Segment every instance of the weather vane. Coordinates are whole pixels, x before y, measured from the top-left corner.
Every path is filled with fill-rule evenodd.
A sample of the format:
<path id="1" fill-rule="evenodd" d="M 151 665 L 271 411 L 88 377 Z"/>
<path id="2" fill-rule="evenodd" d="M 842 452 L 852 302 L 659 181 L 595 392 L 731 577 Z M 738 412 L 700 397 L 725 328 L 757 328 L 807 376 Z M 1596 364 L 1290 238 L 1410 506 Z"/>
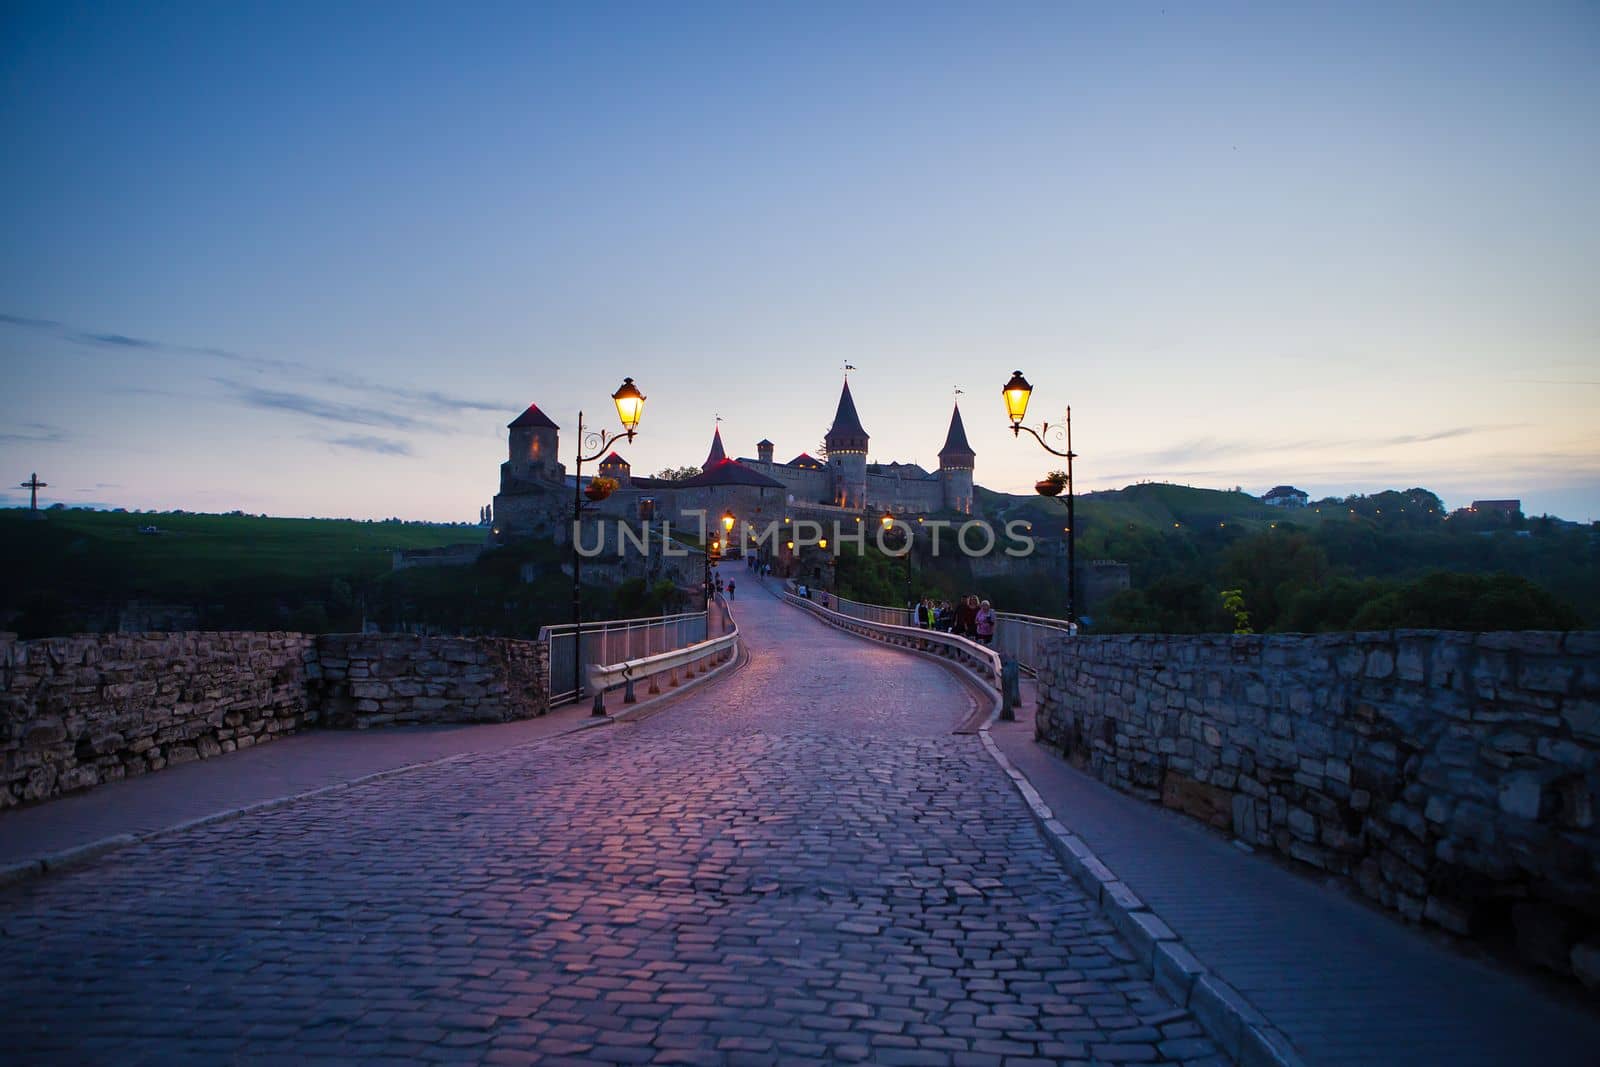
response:
<path id="1" fill-rule="evenodd" d="M 843 368 L 846 375 L 857 368 L 851 363 L 847 361 L 844 364 Z"/>

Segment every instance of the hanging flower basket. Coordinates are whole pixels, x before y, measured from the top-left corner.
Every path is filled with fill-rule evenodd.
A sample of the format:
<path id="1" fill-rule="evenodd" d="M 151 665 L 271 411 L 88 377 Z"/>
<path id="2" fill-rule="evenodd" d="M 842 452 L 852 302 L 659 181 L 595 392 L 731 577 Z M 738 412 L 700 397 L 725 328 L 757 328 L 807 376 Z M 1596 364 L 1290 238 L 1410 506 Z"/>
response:
<path id="1" fill-rule="evenodd" d="M 619 483 L 614 479 L 603 477 L 592 478 L 583 491 L 586 498 L 591 501 L 596 502 L 606 499 L 618 488 Z"/>
<path id="2" fill-rule="evenodd" d="M 1052 497 L 1059 496 L 1066 487 L 1068 479 L 1064 471 L 1053 471 L 1037 482 L 1035 486 L 1036 493 L 1042 496 Z"/>

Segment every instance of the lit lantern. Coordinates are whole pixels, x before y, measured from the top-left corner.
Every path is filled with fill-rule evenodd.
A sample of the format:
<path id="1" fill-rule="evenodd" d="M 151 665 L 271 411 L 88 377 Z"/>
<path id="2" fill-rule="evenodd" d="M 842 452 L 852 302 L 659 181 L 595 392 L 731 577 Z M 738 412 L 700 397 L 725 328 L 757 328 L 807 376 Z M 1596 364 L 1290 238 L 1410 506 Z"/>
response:
<path id="1" fill-rule="evenodd" d="M 1018 369 L 1003 388 L 1003 395 L 1007 413 L 1014 428 L 1020 426 L 1025 416 L 1032 390 L 1031 386 Z"/>
<path id="2" fill-rule="evenodd" d="M 736 520 L 731 510 L 726 510 L 721 517 L 721 522 L 725 532 L 730 532 Z"/>
<path id="3" fill-rule="evenodd" d="M 891 511 L 886 510 L 880 520 L 883 528 L 886 530 L 891 529 L 895 521 Z"/>
<path id="4" fill-rule="evenodd" d="M 634 385 L 632 377 L 628 377 L 612 396 L 623 428 L 631 439 L 642 416 L 642 410 L 645 398 Z"/>

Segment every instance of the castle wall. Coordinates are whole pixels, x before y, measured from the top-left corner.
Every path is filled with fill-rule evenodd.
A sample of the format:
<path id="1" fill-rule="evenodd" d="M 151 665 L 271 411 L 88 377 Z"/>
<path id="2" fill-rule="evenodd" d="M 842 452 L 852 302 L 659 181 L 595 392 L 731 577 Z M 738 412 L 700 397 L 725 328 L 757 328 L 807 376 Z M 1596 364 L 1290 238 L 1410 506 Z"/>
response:
<path id="1" fill-rule="evenodd" d="M 741 459 L 739 462 L 753 470 L 784 483 L 788 488 L 787 493 L 793 496 L 796 504 L 832 503 L 833 497 L 832 489 L 833 475 L 828 469 L 812 470 L 790 467 L 780 464 Z"/>
<path id="2" fill-rule="evenodd" d="M 866 480 L 868 506 L 874 509 L 888 508 L 897 514 L 912 512 L 936 512 L 944 509 L 942 484 L 936 479 L 904 479 L 890 475 L 868 474 Z"/>

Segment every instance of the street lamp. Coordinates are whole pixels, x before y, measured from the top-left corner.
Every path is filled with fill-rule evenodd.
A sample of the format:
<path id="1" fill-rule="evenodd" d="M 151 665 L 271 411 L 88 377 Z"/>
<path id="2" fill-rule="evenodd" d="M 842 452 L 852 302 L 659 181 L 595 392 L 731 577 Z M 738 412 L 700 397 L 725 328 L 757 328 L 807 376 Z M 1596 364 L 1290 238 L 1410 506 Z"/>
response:
<path id="1" fill-rule="evenodd" d="M 1068 621 L 1075 626 L 1077 622 L 1076 606 L 1075 529 L 1075 489 L 1073 475 L 1073 461 L 1076 455 L 1072 449 L 1070 421 L 1071 407 L 1067 406 L 1064 424 L 1054 426 L 1042 422 L 1038 431 L 1022 424 L 1033 389 L 1019 369 L 1003 387 L 1002 393 L 1013 436 L 1019 436 L 1024 429 L 1033 436 L 1045 450 L 1067 460 L 1066 485 L 1068 516 Z M 1046 440 L 1046 436 L 1065 441 L 1065 451 L 1052 447 Z"/>
<path id="2" fill-rule="evenodd" d="M 623 436 L 630 442 L 634 439 L 645 399 L 634 384 L 632 377 L 627 377 L 612 398 L 623 429 L 623 433 L 608 433 L 604 430 L 586 432 L 581 409 L 578 415 L 574 477 L 573 526 L 571 542 L 573 582 L 572 594 L 574 692 L 576 701 L 583 696 L 582 655 L 581 640 L 582 632 L 581 555 L 578 550 L 579 531 L 583 509 L 581 470 L 583 464 L 600 458 Z M 598 705 L 592 714 L 603 717 L 604 712 Z M 585 448 L 592 450 L 588 455 L 583 454 Z"/>
<path id="3" fill-rule="evenodd" d="M 912 564 L 911 560 L 913 541 L 912 528 L 908 525 L 904 525 L 904 532 L 906 550 L 904 555 L 905 565 L 906 596 L 908 607 L 908 611 L 912 609 L 913 589 Z M 890 532 L 895 526 L 896 521 L 891 511 L 886 509 L 880 520 L 883 529 Z"/>

